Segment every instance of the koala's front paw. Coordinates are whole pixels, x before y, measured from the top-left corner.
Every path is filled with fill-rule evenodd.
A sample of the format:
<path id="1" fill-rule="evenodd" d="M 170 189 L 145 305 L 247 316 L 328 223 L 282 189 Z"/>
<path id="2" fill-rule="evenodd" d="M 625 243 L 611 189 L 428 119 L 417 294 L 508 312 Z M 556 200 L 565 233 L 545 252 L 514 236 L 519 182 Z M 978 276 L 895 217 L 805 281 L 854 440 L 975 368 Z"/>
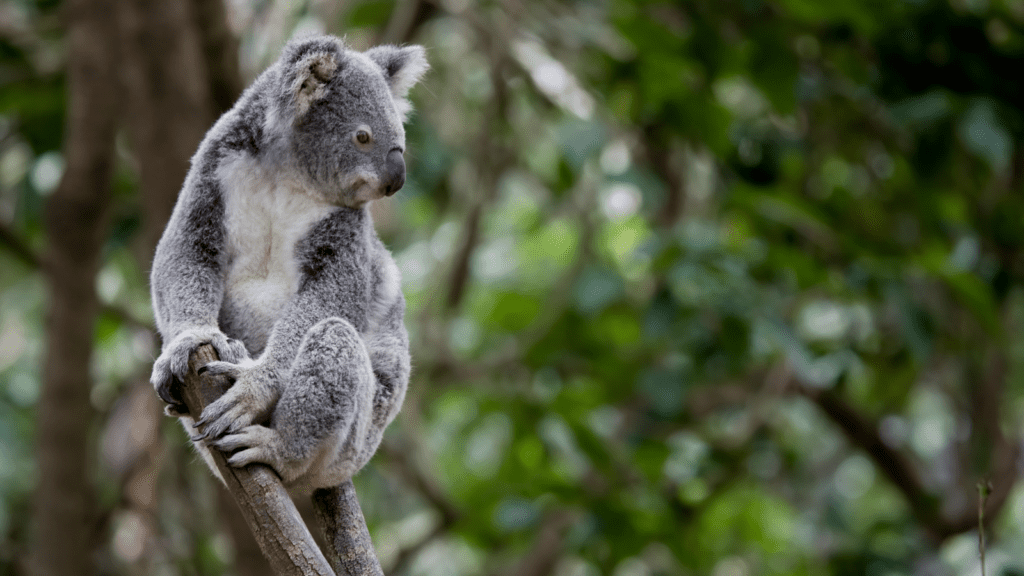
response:
<path id="1" fill-rule="evenodd" d="M 232 362 L 242 362 L 248 359 L 248 353 L 241 341 L 230 339 L 216 328 L 186 329 L 164 347 L 163 351 L 154 364 L 151 376 L 151 382 L 160 398 L 169 404 L 167 414 L 176 416 L 189 414 L 180 397 L 180 392 L 177 388 L 187 373 L 189 357 L 196 348 L 203 344 L 209 343 L 214 347 L 221 359 Z"/>
<path id="2" fill-rule="evenodd" d="M 228 459 L 228 464 L 234 467 L 243 467 L 252 463 L 260 463 L 270 466 L 283 479 L 287 481 L 291 479 L 281 457 L 281 440 L 278 432 L 270 428 L 260 425 L 251 425 L 207 443 L 212 447 L 228 453 L 234 452 Z"/>
<path id="3" fill-rule="evenodd" d="M 238 431 L 258 421 L 266 419 L 279 399 L 278 374 L 264 364 L 250 361 L 239 364 L 221 361 L 210 363 L 199 369 L 199 374 L 226 375 L 233 381 L 233 385 L 217 400 L 206 407 L 196 425 L 202 433 L 201 438 L 217 439 L 226 433 Z"/>

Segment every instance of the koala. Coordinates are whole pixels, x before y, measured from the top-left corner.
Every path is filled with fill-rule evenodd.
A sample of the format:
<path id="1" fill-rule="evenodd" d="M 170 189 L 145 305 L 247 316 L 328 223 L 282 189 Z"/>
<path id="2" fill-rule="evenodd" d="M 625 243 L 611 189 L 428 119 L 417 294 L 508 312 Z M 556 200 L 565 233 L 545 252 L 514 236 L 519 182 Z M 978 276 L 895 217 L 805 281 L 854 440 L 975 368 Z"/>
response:
<path id="1" fill-rule="evenodd" d="M 163 346 L 150 378 L 169 415 L 180 417 L 211 469 L 210 447 L 226 452 L 231 467 L 260 462 L 273 468 L 287 488 L 308 491 L 335 486 L 352 477 L 374 455 L 385 429 L 401 408 L 410 375 L 408 335 L 403 322 L 405 303 L 395 262 L 376 234 L 367 203 L 399 191 L 406 180 L 404 122 L 411 107 L 405 96 L 429 67 L 422 46 L 379 46 L 362 53 L 350 49 L 334 36 L 313 36 L 288 43 L 278 61 L 261 74 L 206 135 L 191 161 L 191 168 L 155 254 L 151 274 L 152 301 Z M 224 375 L 234 382 L 228 391 L 199 415 L 189 414 L 179 395 L 190 354 L 204 342 L 213 345 L 222 360 L 205 365 L 200 372 Z"/>

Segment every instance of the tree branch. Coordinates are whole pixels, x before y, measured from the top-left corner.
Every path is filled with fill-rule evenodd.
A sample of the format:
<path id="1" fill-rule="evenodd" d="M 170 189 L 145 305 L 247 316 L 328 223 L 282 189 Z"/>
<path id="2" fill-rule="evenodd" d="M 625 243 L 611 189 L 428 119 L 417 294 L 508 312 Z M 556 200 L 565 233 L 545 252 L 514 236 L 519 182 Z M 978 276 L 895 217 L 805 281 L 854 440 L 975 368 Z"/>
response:
<path id="1" fill-rule="evenodd" d="M 1008 378 L 1009 366 L 1005 351 L 999 350 L 983 356 L 983 361 L 972 362 L 973 368 L 968 370 L 966 378 L 972 385 L 967 386 L 970 396 L 968 408 L 972 425 L 971 439 L 967 444 L 969 452 L 963 455 L 967 468 L 980 472 L 991 486 L 990 492 L 984 500 L 982 515 L 987 526 L 994 519 L 1007 500 L 1018 477 L 1017 462 L 1020 455 L 1020 442 L 1014 438 L 1007 438 L 1001 427 L 1001 412 L 1005 402 L 1005 386 Z M 947 522 L 949 534 L 957 534 L 977 527 L 978 516 L 975 506 L 967 506 L 959 511 L 956 517 Z M 977 486 L 978 477 L 961 479 L 961 490 L 970 490 Z"/>
<path id="2" fill-rule="evenodd" d="M 642 128 L 643 139 L 646 144 L 644 148 L 648 160 L 654 170 L 661 178 L 665 184 L 667 196 L 664 203 L 655 219 L 660 226 L 670 228 L 677 222 L 684 212 L 686 200 L 686 193 L 683 180 L 673 165 L 672 158 L 672 149 L 670 139 L 660 125 L 647 125 Z"/>
<path id="3" fill-rule="evenodd" d="M 463 227 L 463 236 L 458 253 L 455 258 L 449 282 L 448 296 L 445 304 L 449 310 L 456 310 L 461 303 L 469 278 L 470 259 L 479 240 L 479 222 L 481 217 L 482 205 L 478 203 L 472 207 L 466 217 L 466 221 Z"/>
<path id="4" fill-rule="evenodd" d="M 261 549 L 278 576 L 335 576 L 327 561 L 317 546 L 282 484 L 272 469 L 263 465 L 255 464 L 240 468 L 229 467 L 222 453 L 214 449 L 211 453 L 221 476 L 240 508 Z M 203 345 L 192 354 L 182 392 L 184 401 L 191 414 L 201 414 L 204 408 L 223 394 L 230 385 L 222 377 L 198 376 L 197 369 L 218 358 L 211 345 Z"/>
<path id="5" fill-rule="evenodd" d="M 504 123 L 507 117 L 508 103 L 508 88 L 503 76 L 508 63 L 503 51 L 499 48 L 500 42 L 493 33 L 483 32 L 480 37 L 490 39 L 486 48 L 491 65 L 490 79 L 494 94 L 485 111 L 485 120 L 479 124 L 484 128 L 477 134 L 475 149 L 475 165 L 479 167 L 478 183 L 482 193 L 480 198 L 470 209 L 463 227 L 462 240 L 451 271 L 446 307 L 450 313 L 457 310 L 465 293 L 470 277 L 470 261 L 480 239 L 480 222 L 484 208 L 495 198 L 498 181 L 507 168 L 511 166 L 516 156 L 495 135 L 493 127 Z M 478 26 L 486 26 L 472 19 Z"/>
<path id="6" fill-rule="evenodd" d="M 442 524 L 451 526 L 464 515 L 459 509 L 448 497 L 439 486 L 412 462 L 409 456 L 410 450 L 402 446 L 395 446 L 389 441 L 381 444 L 381 450 L 390 462 L 394 464 L 407 483 L 425 497 L 442 515 Z"/>
<path id="7" fill-rule="evenodd" d="M 806 396 L 811 399 L 840 427 L 851 442 L 865 451 L 892 482 L 907 498 L 915 515 L 925 524 L 933 527 L 939 521 L 938 512 L 938 499 L 928 491 L 918 474 L 913 463 L 900 452 L 886 445 L 877 434 L 878 426 L 863 417 L 834 393 L 814 391 L 800 386 L 800 391 Z"/>
<path id="8" fill-rule="evenodd" d="M 234 562 L 232 567 L 236 576 L 260 576 L 272 574 L 270 565 L 260 549 L 258 544 L 232 495 L 223 485 L 218 482 L 217 491 L 217 500 L 218 514 L 221 525 L 226 528 L 231 537 L 234 551 Z M 150 388 L 149 394 L 154 396 Z"/>
<path id="9" fill-rule="evenodd" d="M 380 449 L 391 463 L 395 465 L 406 484 L 415 489 L 436 509 L 441 512 L 441 521 L 425 536 L 413 544 L 400 550 L 389 571 L 396 574 L 406 573 L 408 565 L 424 547 L 451 529 L 464 515 L 435 482 L 418 467 L 410 456 L 416 451 L 405 442 L 386 442 L 381 444 Z"/>
<path id="10" fill-rule="evenodd" d="M 421 0 L 399 0 L 395 5 L 390 18 L 386 26 L 377 36 L 375 44 L 402 44 L 410 41 L 420 27 L 437 13 L 437 6 L 432 3 Z"/>
<path id="11" fill-rule="evenodd" d="M 316 515 L 327 542 L 328 556 L 338 576 L 383 576 L 382 570 L 373 548 L 372 541 L 351 480 L 347 481 L 336 487 L 316 490 L 312 496 Z"/>
<path id="12" fill-rule="evenodd" d="M 812 400 L 838 425 L 853 444 L 863 449 L 908 501 L 911 511 L 929 534 L 939 541 L 976 527 L 977 517 L 974 509 L 967 509 L 956 517 L 951 518 L 943 514 L 941 508 L 942 496 L 934 494 L 928 489 L 916 471 L 916 466 L 906 455 L 882 442 L 877 432 L 878 426 L 863 416 L 834 393 L 810 390 L 804 387 L 799 387 L 800 392 Z M 1016 479 L 1016 462 L 1020 452 L 1016 444 L 1007 443 L 994 450 L 991 460 L 995 465 L 993 481 L 994 490 L 984 506 L 985 517 L 991 521 L 1006 502 Z"/>
<path id="13" fill-rule="evenodd" d="M 101 303 L 100 308 L 101 313 L 114 319 L 121 323 L 139 330 L 154 332 L 154 327 L 152 323 L 139 319 L 123 308 L 111 304 Z"/>
<path id="14" fill-rule="evenodd" d="M 522 557 L 520 561 L 501 574 L 507 576 L 546 576 L 552 573 L 563 550 L 563 536 L 566 530 L 571 526 L 572 517 L 566 510 L 558 510 L 547 515 L 540 527 L 530 551 Z"/>
<path id="15" fill-rule="evenodd" d="M 413 544 L 400 550 L 389 571 L 395 574 L 404 574 L 408 573 L 408 566 L 417 555 L 429 544 L 447 532 L 452 527 L 443 521 L 436 526 L 425 536 L 421 539 Z"/>

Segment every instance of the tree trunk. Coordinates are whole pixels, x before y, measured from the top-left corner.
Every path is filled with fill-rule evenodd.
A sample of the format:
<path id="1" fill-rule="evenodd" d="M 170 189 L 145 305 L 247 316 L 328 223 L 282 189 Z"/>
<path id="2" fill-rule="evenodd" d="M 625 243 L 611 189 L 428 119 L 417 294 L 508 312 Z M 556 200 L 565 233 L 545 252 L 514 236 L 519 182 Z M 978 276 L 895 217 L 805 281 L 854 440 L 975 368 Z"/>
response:
<path id="1" fill-rule="evenodd" d="M 37 450 L 38 480 L 34 503 L 35 535 L 29 555 L 29 573 L 37 575 L 87 575 L 95 572 L 91 560 L 90 505 L 94 500 L 89 482 L 89 428 L 93 414 L 90 402 L 90 365 L 98 303 L 94 287 L 107 227 L 118 99 L 116 27 L 109 16 L 115 8 L 115 0 L 70 0 L 66 6 L 68 37 L 68 100 L 64 152 L 66 169 L 59 186 L 46 203 L 44 221 L 48 243 L 42 260 L 49 294 L 41 397 L 39 401 Z"/>
<path id="2" fill-rule="evenodd" d="M 189 168 L 189 161 L 215 117 L 208 68 L 193 2 L 189 0 L 121 0 L 118 18 L 123 38 L 122 45 L 124 60 L 122 79 L 129 99 L 126 118 L 133 147 L 139 162 L 143 224 L 140 238 L 136 247 L 136 259 L 147 269 Z"/>
<path id="3" fill-rule="evenodd" d="M 209 89 L 213 102 L 214 115 L 219 115 L 227 111 L 232 107 L 244 88 L 239 67 L 238 41 L 233 35 L 228 24 L 223 0 L 192 0 L 193 4 L 194 20 L 199 33 L 209 84 Z"/>
<path id="4" fill-rule="evenodd" d="M 126 119 L 140 169 L 143 229 L 134 251 L 140 270 L 148 270 L 158 240 L 166 224 L 188 170 L 190 158 L 217 116 L 230 108 L 243 89 L 238 62 L 238 42 L 230 32 L 223 0 L 124 0 L 118 14 L 125 64 L 122 68 L 122 80 L 129 96 Z M 222 519 L 235 544 L 236 556 L 235 570 L 239 576 L 252 576 L 268 573 L 269 569 L 235 504 L 230 502 L 220 508 Z M 160 461 L 147 462 L 137 475 L 150 478 L 159 476 Z M 231 500 L 223 490 L 218 495 L 218 500 Z M 148 509 L 144 516 L 153 517 Z"/>

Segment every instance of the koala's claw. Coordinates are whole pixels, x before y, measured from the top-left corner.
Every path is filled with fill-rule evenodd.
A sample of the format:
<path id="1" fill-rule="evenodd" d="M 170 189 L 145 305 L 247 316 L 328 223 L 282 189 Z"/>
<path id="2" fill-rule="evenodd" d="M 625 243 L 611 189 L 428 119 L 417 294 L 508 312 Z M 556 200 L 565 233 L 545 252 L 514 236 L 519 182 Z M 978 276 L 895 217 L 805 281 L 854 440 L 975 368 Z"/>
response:
<path id="1" fill-rule="evenodd" d="M 213 409 L 213 413 L 203 417 L 198 425 L 202 429 L 204 438 L 219 438 L 226 433 L 235 431 L 252 423 L 255 419 L 255 415 L 247 411 L 242 406 L 226 404 L 218 407 L 215 403 L 207 407 L 203 414 Z"/>
<path id="2" fill-rule="evenodd" d="M 234 433 L 222 437 L 210 443 L 210 445 L 222 451 L 229 452 L 245 448 L 253 448 L 259 446 L 267 445 L 272 442 L 277 433 L 266 426 L 258 425 L 251 425 L 241 429 Z"/>
<path id="3" fill-rule="evenodd" d="M 168 404 L 173 405 L 181 405 L 181 400 L 177 395 L 172 393 L 173 389 L 177 387 L 173 377 L 167 382 L 162 382 L 156 385 L 155 389 L 159 397 Z"/>
<path id="4" fill-rule="evenodd" d="M 239 340 L 231 338 L 226 338 L 225 342 L 217 349 L 220 359 L 223 361 L 234 363 L 242 363 L 251 359 L 243 343 Z"/>
<path id="5" fill-rule="evenodd" d="M 167 404 L 164 408 L 165 415 L 172 417 L 178 417 L 189 416 L 188 407 L 175 401 Z"/>
<path id="6" fill-rule="evenodd" d="M 208 374 L 212 376 L 225 375 L 236 382 L 246 368 L 240 364 L 226 361 L 213 361 L 203 366 L 197 373 Z"/>

